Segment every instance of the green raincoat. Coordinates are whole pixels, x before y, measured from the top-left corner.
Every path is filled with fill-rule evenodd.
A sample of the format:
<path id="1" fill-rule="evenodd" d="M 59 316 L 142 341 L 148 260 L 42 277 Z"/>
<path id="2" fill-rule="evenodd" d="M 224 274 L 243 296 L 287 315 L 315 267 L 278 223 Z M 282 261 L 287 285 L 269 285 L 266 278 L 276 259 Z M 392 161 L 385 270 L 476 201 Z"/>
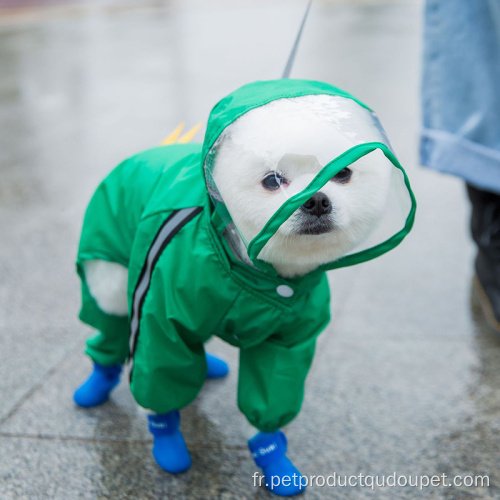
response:
<path id="1" fill-rule="evenodd" d="M 140 405 L 157 413 L 183 408 L 195 399 L 205 381 L 206 367 L 203 344 L 214 334 L 240 349 L 238 405 L 251 424 L 263 431 L 274 431 L 291 421 L 299 412 L 303 398 L 305 380 L 313 359 L 316 338 L 330 320 L 330 296 L 325 270 L 374 258 L 397 245 L 411 228 L 415 210 L 414 200 L 404 171 L 384 143 L 359 146 L 328 164 L 308 188 L 286 202 L 249 246 L 249 254 L 256 267 L 249 266 L 235 258 L 221 233 L 222 221 L 208 193 L 203 168 L 207 155 L 223 130 L 245 112 L 279 98 L 315 94 L 338 95 L 356 100 L 341 90 L 323 83 L 303 80 L 279 80 L 253 83 L 242 87 L 219 102 L 210 115 L 204 143 L 164 146 L 144 152 L 123 162 L 99 186 L 86 212 L 78 254 L 77 268 L 82 281 L 82 307 L 79 318 L 100 331 L 87 344 L 87 353 L 94 361 L 103 365 L 122 363 L 131 356 L 131 391 Z M 301 278 L 281 279 L 272 267 L 258 259 L 258 253 L 284 220 L 343 167 L 375 148 L 380 148 L 403 173 L 412 201 L 411 210 L 401 231 L 376 247 L 330 264 Z M 97 259 L 119 263 L 128 268 L 129 315 L 125 317 L 104 314 L 90 293 L 85 280 L 83 261 Z"/>

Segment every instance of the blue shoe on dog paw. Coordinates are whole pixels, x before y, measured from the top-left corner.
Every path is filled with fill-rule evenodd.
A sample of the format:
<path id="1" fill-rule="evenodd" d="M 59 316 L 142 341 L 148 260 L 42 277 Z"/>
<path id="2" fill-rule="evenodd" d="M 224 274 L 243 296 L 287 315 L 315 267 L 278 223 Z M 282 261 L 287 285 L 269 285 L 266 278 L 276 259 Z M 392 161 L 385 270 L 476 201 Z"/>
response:
<path id="1" fill-rule="evenodd" d="M 283 432 L 278 431 L 271 433 L 260 432 L 247 442 L 256 464 L 262 469 L 266 488 L 273 493 L 279 496 L 293 496 L 302 493 L 306 487 L 305 479 L 293 464 L 286 456 L 287 446 L 287 439 Z"/>
<path id="2" fill-rule="evenodd" d="M 168 472 L 174 474 L 182 473 L 191 467 L 192 461 L 183 436 L 179 429 L 180 423 L 180 415 L 179 411 L 175 410 L 163 415 L 148 415 L 149 430 L 154 437 L 153 452 L 153 456 L 159 467 Z"/>
<path id="3" fill-rule="evenodd" d="M 122 365 L 103 366 L 95 363 L 93 371 L 86 381 L 75 391 L 73 398 L 75 403 L 80 407 L 89 408 L 97 406 L 107 401 L 111 392 L 118 384 L 120 380 L 120 374 L 122 369 Z"/>
<path id="4" fill-rule="evenodd" d="M 229 371 L 229 367 L 227 363 L 223 360 L 211 354 L 205 353 L 207 365 L 207 372 L 206 379 L 215 379 L 222 378 L 228 375 Z"/>

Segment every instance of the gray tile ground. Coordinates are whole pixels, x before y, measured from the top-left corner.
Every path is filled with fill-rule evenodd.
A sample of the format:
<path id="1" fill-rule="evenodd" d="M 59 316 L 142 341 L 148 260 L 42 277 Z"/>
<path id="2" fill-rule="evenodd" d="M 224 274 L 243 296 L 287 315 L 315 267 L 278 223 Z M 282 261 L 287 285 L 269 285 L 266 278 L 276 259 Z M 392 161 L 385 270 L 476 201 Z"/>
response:
<path id="1" fill-rule="evenodd" d="M 251 485 L 254 466 L 244 445 L 250 430 L 235 406 L 237 351 L 216 340 L 211 348 L 228 359 L 233 372 L 227 380 L 207 383 L 198 400 L 184 412 L 183 428 L 194 459 L 192 471 L 174 478 L 159 471 L 152 460 L 144 413 L 137 408 L 124 382 L 107 405 L 86 412 L 73 407 L 71 393 L 90 368 L 80 349 L 90 331 L 76 320 L 79 290 L 73 264 L 83 210 L 98 181 L 125 156 L 153 145 L 184 119 L 189 125 L 204 120 L 216 99 L 246 81 L 279 76 L 304 3 L 298 1 L 190 2 L 111 2 L 0 14 L 0 397 L 0 499 L 155 499 L 160 498 L 213 499 L 270 498 L 268 493 Z M 333 322 L 321 338 L 302 413 L 288 428 L 291 455 L 305 474 L 485 474 L 490 475 L 490 488 L 343 488 L 311 487 L 304 498 L 451 499 L 499 498 L 500 342 L 486 330 L 470 299 L 472 248 L 467 236 L 467 206 L 461 182 L 417 168 L 420 1 L 348 2 L 326 1 L 314 5 L 293 76 L 328 80 L 348 89 L 377 109 L 403 163 L 407 166 L 420 206 L 414 232 L 399 249 L 373 263 L 331 273 Z"/>

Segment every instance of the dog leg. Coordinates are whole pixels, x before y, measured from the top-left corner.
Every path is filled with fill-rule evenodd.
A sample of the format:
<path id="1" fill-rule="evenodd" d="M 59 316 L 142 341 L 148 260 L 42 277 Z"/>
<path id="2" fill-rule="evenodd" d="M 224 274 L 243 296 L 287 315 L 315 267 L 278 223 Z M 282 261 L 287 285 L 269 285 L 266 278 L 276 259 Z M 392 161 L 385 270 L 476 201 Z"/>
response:
<path id="1" fill-rule="evenodd" d="M 120 380 L 120 376 L 122 369 L 121 365 L 104 366 L 94 363 L 93 370 L 91 374 L 79 388 L 75 392 L 73 396 L 74 402 L 79 406 L 83 408 L 89 408 L 101 405 L 108 400 L 111 392 L 118 384 Z"/>
<path id="2" fill-rule="evenodd" d="M 179 429 L 180 425 L 180 413 L 177 409 L 166 414 L 160 415 L 161 414 L 148 415 L 149 430 L 153 436 L 153 455 L 158 466 L 169 473 L 176 474 L 186 471 L 191 467 L 192 461 L 183 436 Z"/>
<path id="3" fill-rule="evenodd" d="M 267 489 L 278 496 L 292 496 L 300 493 L 305 490 L 306 484 L 305 479 L 286 455 L 287 447 L 287 440 L 285 434 L 279 430 L 271 433 L 265 432 L 260 432 L 248 441 L 248 445 L 257 466 L 261 468 L 264 476 L 264 483 Z"/>
<path id="4" fill-rule="evenodd" d="M 99 260 L 92 260 L 84 263 L 85 279 L 91 294 L 103 312 L 110 315 L 124 316 L 128 315 L 127 298 L 127 286 L 128 270 L 123 265 Z M 107 366 L 94 363 L 93 371 L 85 381 L 75 392 L 73 398 L 77 405 L 84 408 L 96 407 L 107 401 L 112 390 L 119 384 L 122 367 L 120 363 Z"/>

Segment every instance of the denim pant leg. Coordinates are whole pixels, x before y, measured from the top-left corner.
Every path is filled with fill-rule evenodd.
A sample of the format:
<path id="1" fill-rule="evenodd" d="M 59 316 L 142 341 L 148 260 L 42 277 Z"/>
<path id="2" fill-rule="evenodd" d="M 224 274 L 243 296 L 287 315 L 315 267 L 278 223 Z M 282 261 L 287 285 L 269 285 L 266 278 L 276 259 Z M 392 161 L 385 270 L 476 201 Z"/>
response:
<path id="1" fill-rule="evenodd" d="M 478 188 L 500 193 L 500 0 L 427 0 L 425 9 L 423 77 L 422 86 L 423 126 L 421 139 L 420 158 L 422 164 L 437 170 L 457 175 Z"/>

